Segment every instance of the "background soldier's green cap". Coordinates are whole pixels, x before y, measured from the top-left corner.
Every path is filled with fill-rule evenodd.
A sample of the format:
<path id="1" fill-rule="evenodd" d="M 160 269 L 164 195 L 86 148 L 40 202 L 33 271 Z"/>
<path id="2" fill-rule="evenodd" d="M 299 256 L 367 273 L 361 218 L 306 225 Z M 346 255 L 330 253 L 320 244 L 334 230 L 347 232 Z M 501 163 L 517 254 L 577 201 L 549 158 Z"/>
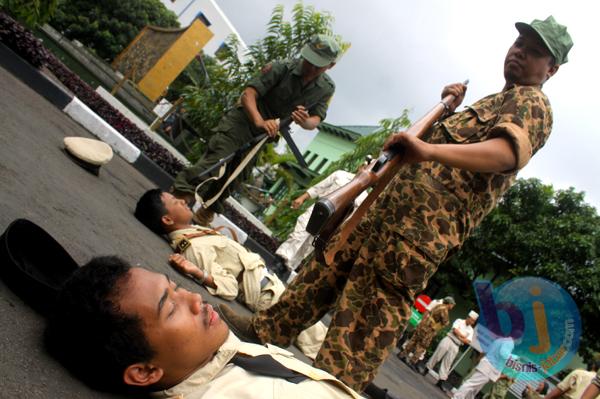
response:
<path id="1" fill-rule="evenodd" d="M 533 30 L 540 37 L 556 60 L 556 64 L 561 65 L 568 61 L 567 55 L 573 44 L 571 37 L 567 31 L 566 26 L 557 23 L 553 16 L 549 16 L 545 21 L 537 20 L 534 20 L 529 24 L 521 22 L 517 22 L 515 25 L 518 31 L 521 33 Z"/>
<path id="2" fill-rule="evenodd" d="M 318 67 L 324 67 L 332 63 L 336 62 L 340 54 L 341 50 L 340 46 L 333 37 L 324 34 L 320 34 L 312 37 L 309 43 L 304 46 L 301 51 L 301 56 L 312 64 Z"/>
<path id="3" fill-rule="evenodd" d="M 448 296 L 444 298 L 443 301 L 446 304 L 450 304 L 455 305 L 455 301 L 453 297 L 449 296 Z"/>

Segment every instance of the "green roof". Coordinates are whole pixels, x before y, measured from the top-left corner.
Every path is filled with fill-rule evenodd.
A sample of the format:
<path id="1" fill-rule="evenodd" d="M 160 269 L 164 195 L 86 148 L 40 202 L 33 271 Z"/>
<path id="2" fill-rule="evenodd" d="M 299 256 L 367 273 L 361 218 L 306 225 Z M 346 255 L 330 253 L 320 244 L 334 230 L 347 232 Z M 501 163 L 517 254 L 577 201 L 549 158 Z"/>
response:
<path id="1" fill-rule="evenodd" d="M 354 141 L 359 138 L 370 134 L 379 129 L 379 126 L 358 125 L 338 126 L 334 125 L 324 122 L 322 122 L 318 127 L 319 131 L 321 131 L 339 136 L 349 140 Z"/>

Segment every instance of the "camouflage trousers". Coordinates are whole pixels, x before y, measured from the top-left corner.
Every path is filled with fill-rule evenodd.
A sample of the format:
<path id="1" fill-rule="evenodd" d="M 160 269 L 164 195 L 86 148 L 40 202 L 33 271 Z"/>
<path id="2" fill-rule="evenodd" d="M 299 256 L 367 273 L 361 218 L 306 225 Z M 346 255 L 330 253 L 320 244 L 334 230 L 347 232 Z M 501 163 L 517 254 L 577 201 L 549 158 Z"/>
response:
<path id="1" fill-rule="evenodd" d="M 412 336 L 403 349 L 400 354 L 400 356 L 405 357 L 409 363 L 416 364 L 430 345 L 432 340 L 436 336 L 436 331 L 427 326 L 422 327 L 418 326 Z M 411 358 L 408 354 L 412 354 Z"/>
<path id="2" fill-rule="evenodd" d="M 414 293 L 421 290 L 436 266 L 385 224 L 373 217 L 374 221 L 365 218 L 350 236 L 345 246 L 337 253 L 331 266 L 321 264 L 314 259 L 304 266 L 294 281 L 282 295 L 278 303 L 266 310 L 259 312 L 253 320 L 255 330 L 263 342 L 271 342 L 284 347 L 290 345 L 301 331 L 319 320 L 330 310 L 334 311 L 327 335 L 315 360 L 315 366 L 329 372 L 357 391 L 362 391 L 374 378 L 379 367 L 386 359 L 402 334 L 410 317 Z"/>

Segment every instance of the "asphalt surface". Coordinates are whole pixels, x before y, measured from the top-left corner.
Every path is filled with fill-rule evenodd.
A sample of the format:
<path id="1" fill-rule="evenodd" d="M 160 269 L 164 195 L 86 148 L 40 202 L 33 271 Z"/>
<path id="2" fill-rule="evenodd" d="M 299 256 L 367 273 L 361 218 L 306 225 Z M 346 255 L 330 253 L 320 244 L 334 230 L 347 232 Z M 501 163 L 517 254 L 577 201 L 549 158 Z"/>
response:
<path id="1" fill-rule="evenodd" d="M 116 254 L 135 264 L 169 275 L 185 287 L 200 292 L 207 301 L 214 304 L 222 302 L 219 298 L 211 297 L 205 289 L 180 276 L 169 267 L 166 260 L 171 251 L 167 243 L 140 224 L 132 215 L 137 198 L 154 185 L 126 162 L 118 156 L 102 169 L 98 178 L 74 164 L 64 153 L 62 140 L 66 136 L 92 137 L 87 131 L 7 72 L 0 68 L 0 150 L 0 233 L 16 218 L 26 218 L 38 224 L 52 235 L 81 266 L 93 256 Z M 45 352 L 41 339 L 45 320 L 30 308 L 0 279 L 0 398 L 8 397 L 45 398 L 117 398 L 117 396 L 92 390 L 74 378 Z M 392 356 L 380 370 L 376 383 L 400 398 L 446 398 L 436 387 Z M 233 307 L 249 315 L 249 310 L 234 302 Z"/>

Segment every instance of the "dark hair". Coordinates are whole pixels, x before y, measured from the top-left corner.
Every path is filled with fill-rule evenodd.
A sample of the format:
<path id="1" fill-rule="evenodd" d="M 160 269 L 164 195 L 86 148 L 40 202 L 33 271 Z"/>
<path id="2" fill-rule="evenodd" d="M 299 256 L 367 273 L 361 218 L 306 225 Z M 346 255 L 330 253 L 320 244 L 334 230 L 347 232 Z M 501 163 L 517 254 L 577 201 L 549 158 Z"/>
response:
<path id="1" fill-rule="evenodd" d="M 124 314 L 119 309 L 118 300 L 122 289 L 130 277 L 130 266 L 120 258 L 113 256 L 95 258 L 79 269 L 65 282 L 59 294 L 54 312 L 50 318 L 45 333 L 45 342 L 49 352 L 77 377 L 96 389 L 112 391 L 122 391 L 127 388 L 123 380 L 123 372 L 129 365 L 139 362 L 150 361 L 155 354 L 144 334 L 141 321 L 137 316 Z"/>
<path id="2" fill-rule="evenodd" d="M 168 213 L 162 201 L 161 195 L 164 192 L 159 189 L 152 189 L 145 192 L 139 200 L 138 200 L 134 214 L 136 218 L 148 228 L 157 234 L 161 235 L 166 233 L 161 218 Z"/>
<path id="3" fill-rule="evenodd" d="M 549 385 L 547 381 L 544 380 L 543 383 L 543 387 L 541 392 L 539 392 L 540 394 L 545 395 L 547 394 L 549 389 Z"/>

